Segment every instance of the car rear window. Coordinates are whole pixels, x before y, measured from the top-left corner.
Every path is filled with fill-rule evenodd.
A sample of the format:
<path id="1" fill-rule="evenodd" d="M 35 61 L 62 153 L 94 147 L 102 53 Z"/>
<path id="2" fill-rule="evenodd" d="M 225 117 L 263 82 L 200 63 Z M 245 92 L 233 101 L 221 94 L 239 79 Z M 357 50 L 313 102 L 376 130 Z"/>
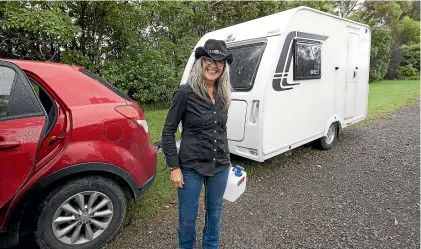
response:
<path id="1" fill-rule="evenodd" d="M 261 42 L 257 43 L 250 44 L 234 47 L 227 49 L 233 54 L 233 61 L 230 67 L 230 80 L 232 87 L 234 91 L 248 91 L 252 89 L 257 71 L 266 45 L 266 43 Z"/>
<path id="2" fill-rule="evenodd" d="M 87 70 L 82 70 L 81 72 L 86 75 L 103 85 L 121 97 L 128 101 L 132 101 L 134 100 L 127 95 L 127 94 L 111 83 L 107 81 L 99 76 Z"/>

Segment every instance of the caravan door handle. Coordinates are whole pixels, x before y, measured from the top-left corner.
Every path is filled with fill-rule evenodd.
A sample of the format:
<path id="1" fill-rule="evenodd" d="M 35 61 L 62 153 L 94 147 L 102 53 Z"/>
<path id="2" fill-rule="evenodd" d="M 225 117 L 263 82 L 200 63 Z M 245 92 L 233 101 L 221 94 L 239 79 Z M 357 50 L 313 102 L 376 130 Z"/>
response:
<path id="1" fill-rule="evenodd" d="M 357 71 L 354 71 L 353 73 L 353 77 L 354 79 L 357 75 Z M 355 67 L 355 70 L 358 70 L 358 67 Z"/>
<path id="2" fill-rule="evenodd" d="M 251 123 L 253 124 L 257 123 L 259 108 L 259 102 L 258 100 L 254 100 L 252 104 L 251 114 L 250 119 Z"/>

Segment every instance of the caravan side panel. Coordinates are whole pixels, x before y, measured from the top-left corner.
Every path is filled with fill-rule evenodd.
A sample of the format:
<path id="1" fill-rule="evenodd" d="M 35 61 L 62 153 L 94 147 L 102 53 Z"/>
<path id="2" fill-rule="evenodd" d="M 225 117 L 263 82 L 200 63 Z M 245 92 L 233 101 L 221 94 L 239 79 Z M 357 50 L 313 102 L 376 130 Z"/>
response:
<path id="1" fill-rule="evenodd" d="M 359 39 L 369 40 L 369 34 L 365 32 L 365 27 L 321 13 L 307 9 L 301 9 L 293 16 L 286 30 L 282 35 L 282 43 L 279 48 L 279 57 L 276 62 L 278 66 L 273 73 L 274 80 L 273 85 L 266 88 L 263 107 L 262 148 L 265 159 L 269 158 L 283 152 L 323 136 L 329 121 L 336 118 L 339 122 L 344 123 L 346 88 L 347 49 L 349 28 L 350 25 L 360 33 Z M 315 76 L 320 69 L 320 78 L 304 79 L 294 79 L 294 49 L 298 49 L 293 40 L 298 38 L 299 42 L 303 43 L 302 47 L 309 48 L 305 52 L 316 53 L 311 44 L 321 43 L 321 59 L 320 68 L 315 67 Z M 358 81 L 356 89 L 356 109 L 355 118 L 365 117 L 367 110 L 368 68 L 369 48 L 365 45 L 361 45 L 358 58 L 362 59 L 358 62 L 359 66 Z"/>

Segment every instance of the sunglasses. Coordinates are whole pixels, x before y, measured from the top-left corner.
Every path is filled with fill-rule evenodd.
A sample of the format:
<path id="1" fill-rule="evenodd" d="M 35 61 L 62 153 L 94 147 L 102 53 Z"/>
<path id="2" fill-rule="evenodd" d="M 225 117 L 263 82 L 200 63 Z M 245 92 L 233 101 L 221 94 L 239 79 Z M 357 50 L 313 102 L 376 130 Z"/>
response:
<path id="1" fill-rule="evenodd" d="M 225 65 L 225 61 L 223 60 L 219 60 L 217 61 L 212 59 L 208 57 L 202 57 L 203 60 L 205 64 L 210 65 L 215 62 L 216 66 L 220 68 L 221 68 Z"/>

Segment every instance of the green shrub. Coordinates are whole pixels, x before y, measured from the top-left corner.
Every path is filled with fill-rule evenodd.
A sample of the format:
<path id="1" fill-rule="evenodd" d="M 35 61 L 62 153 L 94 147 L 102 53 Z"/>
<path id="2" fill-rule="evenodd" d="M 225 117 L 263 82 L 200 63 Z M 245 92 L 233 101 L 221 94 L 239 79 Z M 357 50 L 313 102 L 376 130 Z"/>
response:
<path id="1" fill-rule="evenodd" d="M 401 66 L 412 64 L 412 67 L 419 71 L 420 69 L 420 43 L 416 44 L 402 45 L 401 47 L 403 54 L 403 59 L 401 63 Z"/>
<path id="2" fill-rule="evenodd" d="M 127 92 L 131 91 L 134 98 L 136 100 L 142 104 L 154 104 L 158 103 L 163 106 L 167 105 L 178 83 L 175 79 L 173 70 L 167 57 L 161 52 L 144 44 L 143 44 L 130 51 L 126 51 L 121 59 L 107 61 L 100 72 L 101 76 L 121 89 Z"/>
<path id="3" fill-rule="evenodd" d="M 413 79 L 419 79 L 420 77 L 420 73 L 417 69 L 413 68 L 412 64 L 409 64 L 404 66 L 399 67 L 397 71 L 399 80 L 400 79 L 406 80 Z"/>

